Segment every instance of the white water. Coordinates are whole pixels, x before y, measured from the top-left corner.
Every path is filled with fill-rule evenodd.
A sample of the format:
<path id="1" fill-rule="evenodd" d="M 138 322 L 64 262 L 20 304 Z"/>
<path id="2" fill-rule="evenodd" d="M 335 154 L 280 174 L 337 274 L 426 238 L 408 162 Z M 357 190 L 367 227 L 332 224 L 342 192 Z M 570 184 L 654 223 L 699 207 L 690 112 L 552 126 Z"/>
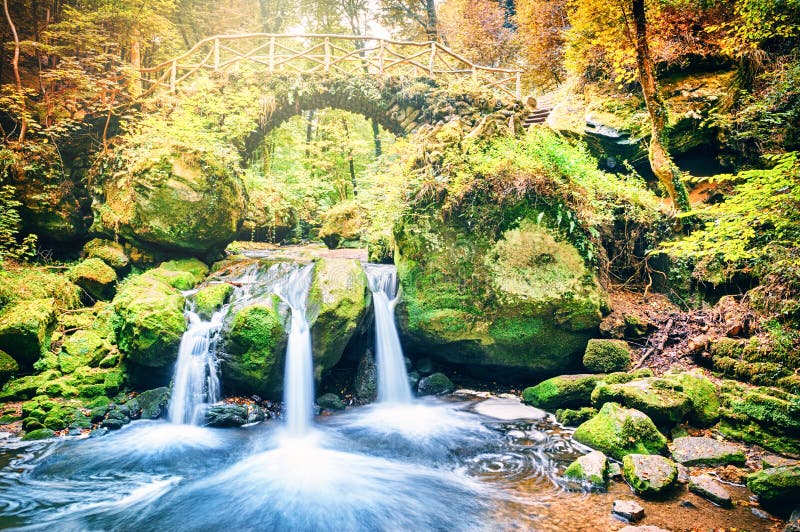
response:
<path id="1" fill-rule="evenodd" d="M 369 281 L 369 285 L 373 296 L 373 304 L 375 315 L 376 347 L 376 362 L 378 373 L 378 401 L 385 403 L 397 403 L 406 404 L 412 402 L 412 396 L 403 353 L 395 321 L 394 310 L 398 299 L 396 287 L 397 283 L 396 270 L 394 266 L 389 265 L 367 264 L 364 268 Z"/>
<path id="2" fill-rule="evenodd" d="M 291 326 L 287 344 L 284 380 L 284 403 L 286 411 L 285 418 L 289 434 L 294 437 L 300 437 L 308 434 L 313 416 L 314 388 L 313 363 L 310 330 L 305 316 L 307 296 L 309 292 L 314 264 L 309 264 L 295 271 L 276 285 L 275 292 L 291 309 Z"/>

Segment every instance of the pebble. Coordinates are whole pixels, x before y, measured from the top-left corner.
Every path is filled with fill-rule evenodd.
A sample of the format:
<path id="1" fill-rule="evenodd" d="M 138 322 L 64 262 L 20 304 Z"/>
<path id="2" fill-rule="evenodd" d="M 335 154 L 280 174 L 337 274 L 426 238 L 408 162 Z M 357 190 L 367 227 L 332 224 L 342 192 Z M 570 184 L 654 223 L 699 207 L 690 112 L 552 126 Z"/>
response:
<path id="1" fill-rule="evenodd" d="M 641 520 L 645 515 L 644 509 L 638 502 L 631 500 L 614 500 L 612 507 L 612 514 L 629 521 L 634 522 Z"/>

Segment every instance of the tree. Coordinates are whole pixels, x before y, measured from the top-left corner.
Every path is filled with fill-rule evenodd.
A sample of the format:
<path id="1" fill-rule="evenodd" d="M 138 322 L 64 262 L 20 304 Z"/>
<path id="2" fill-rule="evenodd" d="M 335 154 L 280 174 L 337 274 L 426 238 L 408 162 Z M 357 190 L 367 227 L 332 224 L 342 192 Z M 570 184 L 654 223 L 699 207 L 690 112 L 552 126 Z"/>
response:
<path id="1" fill-rule="evenodd" d="M 449 46 L 475 63 L 494 66 L 506 64 L 516 56 L 512 42 L 513 34 L 506 25 L 506 12 L 495 0 L 447 0 L 440 6 L 439 15 L 440 28 Z"/>
<path id="2" fill-rule="evenodd" d="M 412 39 L 418 39 L 422 37 L 432 41 L 440 40 L 439 24 L 434 0 L 380 0 L 384 23 L 389 27 L 395 29 L 395 32 L 404 37 Z"/>
<path id="3" fill-rule="evenodd" d="M 566 0 L 520 0 L 516 6 L 516 20 L 518 38 L 521 44 L 521 52 L 527 64 L 527 70 L 534 83 L 544 86 L 559 85 L 563 82 L 564 74 L 565 35 L 570 23 L 567 14 Z"/>
<path id="4" fill-rule="evenodd" d="M 659 93 L 653 72 L 653 65 L 648 44 L 647 33 L 647 24 L 644 0 L 632 0 L 632 15 L 635 32 L 634 36 L 635 42 L 637 71 L 646 106 L 651 119 L 651 135 L 649 151 L 649 159 L 651 168 L 667 191 L 676 209 L 687 212 L 690 208 L 688 193 L 682 181 L 682 174 L 673 161 L 667 149 L 667 110 Z"/>
<path id="5" fill-rule="evenodd" d="M 27 126 L 28 122 L 25 101 L 25 96 L 23 88 L 19 69 L 20 47 L 20 39 L 17 30 L 10 13 L 8 5 L 8 0 L 3 0 L 4 13 L 12 33 L 14 41 L 14 54 L 11 62 L 13 70 L 16 86 L 16 95 L 18 99 L 20 129 L 18 140 L 20 144 L 24 143 L 27 131 Z"/>

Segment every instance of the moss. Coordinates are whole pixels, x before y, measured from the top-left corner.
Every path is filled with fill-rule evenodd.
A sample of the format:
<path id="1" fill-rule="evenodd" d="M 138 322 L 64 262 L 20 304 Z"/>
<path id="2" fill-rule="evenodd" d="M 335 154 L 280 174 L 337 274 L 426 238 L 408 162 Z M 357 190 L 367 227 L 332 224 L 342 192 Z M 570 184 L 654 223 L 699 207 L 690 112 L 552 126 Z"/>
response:
<path id="1" fill-rule="evenodd" d="M 371 297 L 367 282 L 367 278 L 359 261 L 347 259 L 321 259 L 316 263 L 307 305 L 307 318 L 311 327 L 315 369 L 315 376 L 319 379 L 322 373 L 338 363 L 348 342 L 365 318 Z"/>
<path id="2" fill-rule="evenodd" d="M 758 423 L 748 422 L 746 418 L 733 419 L 730 417 L 723 417 L 718 425 L 719 432 L 730 439 L 755 444 L 778 453 L 794 455 L 800 454 L 800 441 L 795 436 L 787 436 L 773 433 L 766 430 Z"/>
<path id="3" fill-rule="evenodd" d="M 0 386 L 19 371 L 19 365 L 13 358 L 0 349 Z"/>
<path id="4" fill-rule="evenodd" d="M 129 267 L 130 263 L 122 245 L 113 241 L 95 238 L 85 244 L 83 250 L 84 255 L 88 258 L 98 258 L 118 272 L 123 272 Z"/>
<path id="5" fill-rule="evenodd" d="M 75 404 L 58 404 L 48 412 L 43 422 L 44 427 L 53 430 L 62 430 L 68 427 L 77 420 L 81 420 L 85 417 Z"/>
<path id="6" fill-rule="evenodd" d="M 36 299 L 17 302 L 5 308 L 0 315 L 0 348 L 8 353 L 22 366 L 30 367 L 50 345 L 50 338 L 55 322 L 55 301 L 51 299 Z"/>
<path id="7" fill-rule="evenodd" d="M 80 289 L 70 281 L 65 275 L 48 271 L 46 268 L 22 267 L 15 269 L 5 269 L 0 272 L 0 309 L 4 306 L 17 301 L 40 299 L 54 299 L 58 308 L 69 309 L 75 309 L 81 306 L 80 295 Z"/>
<path id="8" fill-rule="evenodd" d="M 322 224 L 319 235 L 328 248 L 333 249 L 337 248 L 343 241 L 350 240 L 355 240 L 360 237 L 366 222 L 366 214 L 363 208 L 354 201 L 345 201 L 334 206 L 323 215 Z"/>
<path id="9" fill-rule="evenodd" d="M 623 457 L 622 461 L 624 478 L 637 494 L 643 496 L 652 496 L 661 494 L 673 487 L 677 479 L 677 468 L 674 462 L 661 456 L 655 456 L 636 454 L 630 454 Z"/>
<path id="10" fill-rule="evenodd" d="M 125 380 L 125 376 L 122 370 L 113 370 L 106 373 L 103 380 L 104 393 L 110 396 L 117 394 L 123 387 Z"/>
<path id="11" fill-rule="evenodd" d="M 617 371 L 625 371 L 629 369 L 631 362 L 631 353 L 627 343 L 622 340 L 594 339 L 588 341 L 582 362 L 588 371 L 596 373 L 605 373 Z"/>
<path id="12" fill-rule="evenodd" d="M 195 285 L 203 281 L 208 274 L 209 270 L 208 266 L 203 262 L 194 258 L 190 258 L 186 259 L 173 260 L 164 262 L 159 265 L 159 269 L 174 272 L 181 272 L 191 274 L 194 280 Z"/>
<path id="13" fill-rule="evenodd" d="M 210 319 L 211 315 L 222 307 L 227 301 L 233 292 L 233 286 L 227 283 L 220 283 L 203 287 L 194 295 L 195 307 L 196 312 L 204 319 Z"/>
<path id="14" fill-rule="evenodd" d="M 597 489 L 603 489 L 607 486 L 609 478 L 608 462 L 605 456 L 600 453 L 594 452 L 587 455 L 581 456 L 570 464 L 564 472 L 562 477 L 588 483 L 590 487 Z"/>
<path id="15" fill-rule="evenodd" d="M 626 454 L 656 454 L 664 452 L 666 448 L 667 440 L 657 429 L 649 417 L 637 410 L 625 408 L 618 404 L 609 402 L 604 404 L 596 416 L 582 424 L 576 429 L 573 437 L 577 441 L 602 452 L 618 460 L 622 459 Z"/>
<path id="16" fill-rule="evenodd" d="M 570 409 L 558 409 L 556 412 L 556 420 L 563 425 L 568 426 L 577 426 L 592 418 L 598 413 L 597 409 L 590 407 L 583 407 L 576 410 Z"/>
<path id="17" fill-rule="evenodd" d="M 719 419 L 720 401 L 716 386 L 698 370 L 665 375 L 664 378 L 675 382 L 686 396 L 691 400 L 692 406 L 690 420 L 698 426 L 705 427 L 715 424 Z"/>
<path id="18" fill-rule="evenodd" d="M 673 388 L 672 383 L 663 379 L 649 378 L 635 380 L 622 384 L 612 384 L 600 383 L 591 394 L 592 403 L 597 406 L 607 402 L 618 402 L 628 407 L 637 409 L 648 415 L 657 423 L 677 424 L 685 418 L 692 408 L 692 403 L 688 396 Z"/>
<path id="19" fill-rule="evenodd" d="M 70 280 L 83 289 L 89 296 L 95 300 L 107 300 L 112 298 L 116 290 L 117 276 L 116 271 L 109 266 L 99 258 L 89 258 L 72 267 L 69 273 Z"/>
<path id="20" fill-rule="evenodd" d="M 0 392 L 0 401 L 15 400 L 23 400 L 36 396 L 36 390 L 40 387 L 42 380 L 39 375 L 33 375 L 10 380 Z"/>
<path id="21" fill-rule="evenodd" d="M 151 367 L 162 367 L 172 363 L 177 355 L 177 349 L 182 335 L 186 328 L 186 321 L 183 313 L 184 299 L 178 291 L 167 284 L 150 276 L 142 275 L 130 279 L 123 284 L 113 302 L 115 314 L 113 324 L 119 348 L 132 361 L 139 365 Z"/>
<path id="22" fill-rule="evenodd" d="M 608 384 L 618 384 L 625 383 L 642 378 L 653 377 L 654 375 L 650 368 L 644 368 L 629 372 L 619 372 L 611 373 L 602 377 L 602 381 Z"/>
<path id="23" fill-rule="evenodd" d="M 541 408 L 552 409 L 562 407 L 581 407 L 590 405 L 592 392 L 602 376 L 580 374 L 582 375 L 566 375 L 550 378 L 532 387 L 526 388 L 522 394 L 522 400 L 526 403 Z"/>
<path id="24" fill-rule="evenodd" d="M 153 278 L 181 291 L 189 290 L 193 288 L 197 283 L 194 275 L 189 272 L 168 270 L 159 267 L 148 271 L 142 276 L 144 276 Z"/>
<path id="25" fill-rule="evenodd" d="M 26 441 L 37 440 L 45 439 L 54 437 L 55 435 L 54 431 L 49 429 L 43 428 L 38 428 L 40 429 L 32 430 L 24 435 L 22 439 Z"/>
<path id="26" fill-rule="evenodd" d="M 223 373 L 226 385 L 237 391 L 244 393 L 256 393 L 263 396 L 276 397 L 281 387 L 281 365 L 285 335 L 282 318 L 274 306 L 259 304 L 240 309 L 234 316 L 226 341 L 226 350 L 229 356 L 225 360 Z"/>
<path id="27" fill-rule="evenodd" d="M 95 398 L 99 396 L 104 396 L 106 393 L 105 387 L 101 385 L 97 384 L 91 384 L 87 385 L 78 387 L 78 393 L 79 397 L 87 399 L 91 399 Z"/>
<path id="28" fill-rule="evenodd" d="M 800 499 L 800 466 L 786 466 L 767 469 L 749 475 L 747 479 L 747 487 L 760 498 L 758 499 L 765 504 L 774 506 L 786 504 L 793 505 Z"/>

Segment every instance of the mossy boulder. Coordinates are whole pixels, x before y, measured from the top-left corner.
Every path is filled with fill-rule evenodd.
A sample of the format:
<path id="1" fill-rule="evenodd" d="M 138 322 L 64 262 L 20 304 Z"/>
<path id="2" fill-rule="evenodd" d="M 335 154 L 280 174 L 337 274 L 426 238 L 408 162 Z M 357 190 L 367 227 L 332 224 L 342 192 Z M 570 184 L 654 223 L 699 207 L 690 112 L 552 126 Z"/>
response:
<path id="1" fill-rule="evenodd" d="M 51 438 L 55 436 L 55 431 L 45 428 L 38 428 L 30 431 L 25 434 L 22 439 L 26 441 L 38 440 Z"/>
<path id="2" fill-rule="evenodd" d="M 661 494 L 670 489 L 675 485 L 677 479 L 678 471 L 675 463 L 663 456 L 644 454 L 630 454 L 623 457 L 623 477 L 638 495 L 645 496 L 653 496 Z"/>
<path id="3" fill-rule="evenodd" d="M 55 305 L 55 300 L 49 298 L 20 301 L 6 307 L 0 313 L 0 349 L 6 352 L 22 367 L 30 367 L 50 345 L 50 337 L 56 320 Z"/>
<path id="4" fill-rule="evenodd" d="M 348 259 L 321 259 L 316 263 L 308 299 L 306 315 L 311 328 L 312 348 L 314 355 L 315 375 L 318 380 L 324 371 L 328 370 L 339 362 L 346 346 L 366 317 L 371 298 L 366 276 L 359 261 Z"/>
<path id="5" fill-rule="evenodd" d="M 323 221 L 319 236 L 329 249 L 334 249 L 340 246 L 344 242 L 350 240 L 356 240 L 359 238 L 367 220 L 367 216 L 365 210 L 355 201 L 345 201 L 334 206 L 323 215 Z"/>
<path id="6" fill-rule="evenodd" d="M 142 419 L 157 419 L 161 417 L 166 413 L 169 400 L 169 390 L 166 386 L 141 392 L 136 398 L 136 411 Z"/>
<path id="7" fill-rule="evenodd" d="M 673 458 L 678 462 L 687 466 L 715 466 L 732 464 L 741 466 L 745 464 L 746 457 L 741 447 L 729 443 L 721 442 L 711 438 L 685 436 L 674 439 L 671 449 Z"/>
<path id="8" fill-rule="evenodd" d="M 92 229 L 109 234 L 117 234 L 138 247 L 156 249 L 177 254 L 205 256 L 219 253 L 233 240 L 242 223 L 246 209 L 247 195 L 238 171 L 238 164 L 231 154 L 220 146 L 197 147 L 193 146 L 141 145 L 134 143 L 120 148 L 116 158 L 109 167 L 119 170 L 100 177 L 102 196 L 93 204 L 95 224 Z"/>
<path id="9" fill-rule="evenodd" d="M 487 235 L 455 219 L 445 222 L 433 214 L 414 213 L 401 219 L 395 228 L 395 260 L 402 289 L 397 319 L 410 350 L 462 366 L 482 375 L 489 368 L 499 376 L 546 376 L 566 371 L 578 365 L 587 342 L 600 322 L 607 297 L 574 245 L 536 220 L 539 215 L 517 218 L 497 235 Z"/>
<path id="10" fill-rule="evenodd" d="M 141 275 L 128 280 L 122 285 L 113 301 L 115 316 L 113 324 L 119 348 L 130 361 L 141 366 L 158 368 L 167 366 L 175 361 L 181 337 L 186 328 L 186 320 L 183 313 L 184 299 L 178 290 L 153 276 Z"/>
<path id="11" fill-rule="evenodd" d="M 32 375 L 13 379 L 7 382 L 0 392 L 0 401 L 17 400 L 25 400 L 34 397 L 42 383 L 44 379 L 39 375 Z"/>
<path id="12" fill-rule="evenodd" d="M 716 385 L 698 370 L 688 371 L 689 372 L 667 373 L 662 377 L 672 382 L 691 400 L 692 406 L 690 414 L 690 421 L 701 428 L 713 425 L 719 420 L 720 402 L 718 391 Z"/>
<path id="13" fill-rule="evenodd" d="M 79 330 L 65 339 L 62 345 L 62 351 L 58 356 L 59 369 L 64 373 L 71 373 L 76 370 L 79 366 L 88 366 L 97 367 L 101 362 L 111 351 L 111 347 L 97 331 L 91 330 Z"/>
<path id="14" fill-rule="evenodd" d="M 719 431 L 730 438 L 756 444 L 778 453 L 800 454 L 800 396 L 773 388 L 751 388 L 736 382 L 726 381 L 721 388 L 720 394 L 721 402 Z"/>
<path id="15" fill-rule="evenodd" d="M 84 256 L 90 259 L 94 258 L 99 259 L 112 268 L 118 273 L 125 273 L 129 268 L 130 264 L 130 260 L 126 254 L 122 245 L 114 241 L 97 238 L 91 240 L 84 245 L 83 252 Z"/>
<path id="16" fill-rule="evenodd" d="M 767 469 L 749 475 L 747 479 L 747 486 L 759 499 L 762 503 L 774 507 L 788 504 L 790 508 L 783 507 L 787 514 L 792 505 L 796 505 L 800 498 L 800 465 L 785 466 Z"/>
<path id="17" fill-rule="evenodd" d="M 596 407 L 608 402 L 616 402 L 628 407 L 637 409 L 645 413 L 657 423 L 670 424 L 676 424 L 683 420 L 692 409 L 692 402 L 688 396 L 675 388 L 671 382 L 661 378 L 642 378 L 625 383 L 615 384 L 602 383 L 595 388 L 591 395 L 592 402 Z"/>
<path id="18" fill-rule="evenodd" d="M 227 283 L 220 283 L 206 286 L 200 289 L 194 296 L 195 310 L 200 317 L 207 320 L 227 302 L 234 290 L 233 286 Z"/>
<path id="19" fill-rule="evenodd" d="M 271 302 L 251 305 L 237 311 L 234 316 L 226 336 L 225 350 L 226 354 L 222 362 L 222 379 L 225 386 L 236 393 L 255 394 L 271 398 L 279 398 L 282 388 L 282 380 L 283 362 L 285 357 L 286 333 L 284 329 L 285 317 L 279 312 L 277 298 L 273 298 Z"/>
<path id="20" fill-rule="evenodd" d="M 576 480 L 587 484 L 594 489 L 604 489 L 608 486 L 609 476 L 608 461 L 606 455 L 599 451 L 593 451 L 580 457 L 570 464 L 564 472 L 563 477 L 567 479 Z"/>
<path id="21" fill-rule="evenodd" d="M 574 375 L 562 375 L 548 379 L 532 387 L 526 388 L 522 394 L 522 400 L 526 403 L 539 408 L 552 409 L 570 407 L 583 407 L 591 404 L 591 395 L 597 384 L 601 380 L 602 376 L 586 374 L 578 374 Z"/>
<path id="22" fill-rule="evenodd" d="M 631 364 L 631 351 L 627 343 L 623 340 L 593 339 L 588 342 L 583 359 L 583 365 L 589 371 L 595 373 L 605 373 L 619 371 L 625 371 L 629 369 Z"/>
<path id="23" fill-rule="evenodd" d="M 445 375 L 442 373 L 434 373 L 419 380 L 417 388 L 420 395 L 441 395 L 449 393 L 453 391 L 455 387 L 451 380 Z"/>
<path id="24" fill-rule="evenodd" d="M 0 349 L 0 386 L 5 383 L 8 379 L 16 374 L 19 370 L 19 365 L 12 357 Z"/>
<path id="25" fill-rule="evenodd" d="M 160 280 L 181 291 L 193 289 L 197 284 L 203 281 L 209 270 L 207 265 L 198 259 L 180 259 L 162 262 L 157 268 L 148 271 L 145 275 L 153 277 Z"/>
<path id="26" fill-rule="evenodd" d="M 74 266 L 70 271 L 69 276 L 70 280 L 80 287 L 94 300 L 108 300 L 112 298 L 116 291 L 117 275 L 114 269 L 98 258 L 88 258 Z"/>
<path id="27" fill-rule="evenodd" d="M 574 433 L 575 440 L 603 452 L 609 456 L 618 460 L 629 454 L 656 454 L 664 452 L 667 447 L 667 440 L 658 430 L 650 418 L 640 411 L 623 407 L 617 403 L 609 402 L 604 404 L 597 415 L 579 426 Z"/>
<path id="28" fill-rule="evenodd" d="M 598 413 L 597 409 L 590 407 L 583 407 L 576 410 L 567 408 L 565 409 L 558 409 L 555 414 L 557 421 L 563 425 L 576 427 L 592 418 Z"/>

